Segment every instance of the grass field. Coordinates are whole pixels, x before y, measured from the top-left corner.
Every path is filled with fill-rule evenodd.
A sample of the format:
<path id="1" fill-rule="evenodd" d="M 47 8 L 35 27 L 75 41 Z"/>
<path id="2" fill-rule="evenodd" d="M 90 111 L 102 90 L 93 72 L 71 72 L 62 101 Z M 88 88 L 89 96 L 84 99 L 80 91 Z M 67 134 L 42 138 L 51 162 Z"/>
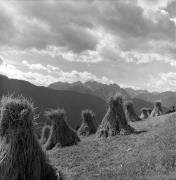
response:
<path id="1" fill-rule="evenodd" d="M 102 140 L 97 140 L 94 135 L 87 138 L 83 138 L 79 145 L 58 149 L 56 148 L 46 153 L 48 153 L 52 163 L 57 167 L 62 170 L 66 179 L 85 180 L 104 180 L 111 179 L 124 180 L 147 179 L 153 180 L 154 179 L 160 180 L 164 179 L 176 179 L 176 114 L 165 115 L 157 118 L 149 119 L 145 121 L 130 123 L 138 132 L 138 133 L 126 136 L 117 136 Z"/>

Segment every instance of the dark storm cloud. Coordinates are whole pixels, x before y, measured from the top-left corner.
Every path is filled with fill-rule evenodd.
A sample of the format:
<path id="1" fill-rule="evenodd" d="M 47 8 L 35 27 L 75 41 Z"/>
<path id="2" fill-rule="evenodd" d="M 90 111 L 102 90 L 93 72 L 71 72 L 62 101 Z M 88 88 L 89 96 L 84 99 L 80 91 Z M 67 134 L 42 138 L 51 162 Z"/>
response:
<path id="1" fill-rule="evenodd" d="M 137 5 L 136 1 L 124 1 L 120 0 L 116 1 L 77 1 L 73 0 L 59 1 L 49 0 L 51 1 L 14 1 L 14 3 L 9 3 L 8 5 L 15 9 L 16 7 L 16 11 L 3 11 L 4 6 L 1 8 L 0 15 L 0 31 L 2 35 L 0 38 L 2 44 L 12 46 L 17 46 L 21 48 L 31 48 L 44 49 L 50 45 L 65 47 L 77 53 L 79 53 L 85 50 L 94 50 L 99 42 L 94 32 L 98 28 L 104 29 L 104 33 L 109 33 L 114 35 L 114 37 L 118 39 L 120 47 L 124 50 L 136 49 L 140 49 L 141 45 L 139 44 L 145 44 L 152 39 L 153 40 L 166 40 L 171 41 L 175 40 L 175 23 L 169 19 L 167 15 L 160 12 L 155 12 L 151 17 L 149 11 L 147 16 L 145 10 L 141 7 Z"/>
<path id="2" fill-rule="evenodd" d="M 72 51 L 76 57 L 87 50 L 92 50 L 92 54 L 96 54 L 97 59 L 103 60 L 105 57 L 101 57 L 103 50 L 110 49 L 106 53 L 106 59 L 117 59 L 117 53 L 136 50 L 134 51 L 149 53 L 158 53 L 160 49 L 154 45 L 162 41 L 163 48 L 167 49 L 167 52 L 171 52 L 164 45 L 165 42 L 172 43 L 175 41 L 175 22 L 171 19 L 166 10 L 158 9 L 154 11 L 139 5 L 138 1 L 120 0 L 116 1 L 92 0 L 91 1 L 85 0 L 82 1 L 72 0 L 61 1 L 49 0 L 43 1 L 13 1 L 9 1 L 0 6 L 0 31 L 3 36 L 0 36 L 1 46 L 15 46 L 22 49 L 28 49 L 32 48 L 42 50 L 51 45 L 57 47 L 65 47 L 65 53 Z M 110 42 L 106 37 L 110 36 Z M 87 56 L 91 55 L 88 51 Z M 101 36 L 98 35 L 102 32 Z M 116 49 L 118 46 L 118 52 Z M 84 62 L 90 62 L 88 60 Z"/>
<path id="3" fill-rule="evenodd" d="M 174 41 L 175 39 L 175 23 L 169 19 L 169 16 L 160 11 L 153 12 L 147 11 L 145 11 L 140 7 L 131 3 L 127 3 L 118 1 L 112 1 L 115 3 L 109 3 L 106 7 L 110 6 L 108 7 L 110 8 L 105 8 L 100 17 L 99 18 L 99 23 L 111 33 L 112 33 L 121 39 L 121 47 L 125 50 L 130 50 L 130 48 L 135 49 L 140 49 L 141 45 L 141 44 L 145 44 L 149 42 L 151 40 L 163 40 Z"/>
<path id="4" fill-rule="evenodd" d="M 1 19 L 0 32 L 5 36 L 1 36 L 2 42 L 8 45 L 14 45 L 18 46 L 22 48 L 31 48 L 44 49 L 49 45 L 62 46 L 67 48 L 78 53 L 85 50 L 94 50 L 97 44 L 97 39 L 89 30 L 94 26 L 88 16 L 84 12 L 84 8 L 86 11 L 86 6 L 80 5 L 72 4 L 71 1 L 62 1 L 54 2 L 50 3 L 50 1 L 36 1 L 38 2 L 30 1 L 32 2 L 24 1 L 16 1 L 7 5 L 16 7 L 16 11 L 8 11 L 5 14 L 2 10 L 0 13 L 0 21 Z M 10 42 L 8 38 L 14 34 L 16 35 Z M 11 18 L 9 19 L 8 17 L 11 13 Z M 2 6 L 0 9 L 4 9 Z"/>
<path id="5" fill-rule="evenodd" d="M 13 19 L 12 21 L 11 15 L 9 15 L 3 8 L 1 9 L 0 7 L 0 44 L 3 45 L 9 44 L 10 46 L 11 42 L 15 36 L 16 34 L 16 28 L 14 24 L 13 23 Z"/>
<path id="6" fill-rule="evenodd" d="M 168 4 L 168 5 L 165 9 L 169 14 L 171 17 L 175 17 L 176 15 L 176 1 L 172 1 L 172 2 Z"/>

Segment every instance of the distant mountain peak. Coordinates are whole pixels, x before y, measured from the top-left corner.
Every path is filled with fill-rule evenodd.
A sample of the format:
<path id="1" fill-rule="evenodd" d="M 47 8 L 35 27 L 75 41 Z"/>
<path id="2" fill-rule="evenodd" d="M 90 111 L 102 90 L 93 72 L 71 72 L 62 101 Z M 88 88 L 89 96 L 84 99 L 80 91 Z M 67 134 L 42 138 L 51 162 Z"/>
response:
<path id="1" fill-rule="evenodd" d="M 109 99 L 109 97 L 110 97 L 118 93 L 119 93 L 126 97 L 129 97 L 128 93 L 126 93 L 126 91 L 118 85 L 116 84 L 105 84 L 95 81 L 88 81 L 84 83 L 83 83 L 79 81 L 69 84 L 71 83 L 63 83 L 65 84 L 58 82 L 54 83 L 48 86 L 49 87 L 56 90 L 72 90 L 81 93 L 86 93 L 93 94 L 99 97 L 100 97 L 105 100 Z"/>
<path id="2" fill-rule="evenodd" d="M 69 124 L 74 128 L 76 128 L 81 122 L 81 111 L 85 109 L 91 109 L 96 114 L 96 118 L 97 122 L 101 121 L 107 108 L 107 104 L 104 100 L 89 93 L 85 94 L 80 93 L 72 91 L 58 90 L 54 90 L 48 87 L 36 86 L 27 81 L 7 78 L 6 76 L 0 75 L 0 96 L 5 95 L 12 93 L 16 95 L 22 95 L 33 100 L 34 102 L 35 107 L 37 107 L 36 112 L 38 114 L 40 114 L 38 121 L 42 123 L 39 124 L 45 123 L 43 122 L 47 119 L 44 115 L 44 111 L 49 108 L 56 108 L 58 107 L 63 108 L 67 111 L 68 119 Z M 60 84 L 64 85 L 66 84 L 61 82 Z"/>

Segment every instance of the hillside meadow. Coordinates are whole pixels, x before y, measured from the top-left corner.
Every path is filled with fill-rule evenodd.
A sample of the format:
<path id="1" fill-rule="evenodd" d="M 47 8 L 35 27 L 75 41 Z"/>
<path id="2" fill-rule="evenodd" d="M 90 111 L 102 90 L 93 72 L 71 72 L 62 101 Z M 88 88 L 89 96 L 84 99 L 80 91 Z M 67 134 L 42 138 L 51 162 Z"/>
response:
<path id="1" fill-rule="evenodd" d="M 151 180 L 156 179 L 160 180 L 164 179 L 175 179 L 176 175 L 176 113 L 165 115 L 159 117 L 153 118 L 143 121 L 131 123 L 131 124 L 138 132 L 134 134 L 125 136 L 115 136 L 107 139 L 97 140 L 94 135 L 81 139 L 80 145 L 63 148 L 55 148 L 52 150 L 47 152 L 51 161 L 57 168 L 63 172 L 65 179 L 92 180 L 96 179 L 103 180 L 111 179 L 124 180 L 147 179 Z"/>

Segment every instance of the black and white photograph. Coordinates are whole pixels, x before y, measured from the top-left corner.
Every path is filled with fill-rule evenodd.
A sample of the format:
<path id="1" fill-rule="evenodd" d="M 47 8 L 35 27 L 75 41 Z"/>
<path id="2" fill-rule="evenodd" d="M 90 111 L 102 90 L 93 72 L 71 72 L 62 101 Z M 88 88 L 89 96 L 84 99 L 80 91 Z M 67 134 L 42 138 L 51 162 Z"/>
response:
<path id="1" fill-rule="evenodd" d="M 0 0 L 0 180 L 172 180 L 176 179 L 176 0 Z"/>

